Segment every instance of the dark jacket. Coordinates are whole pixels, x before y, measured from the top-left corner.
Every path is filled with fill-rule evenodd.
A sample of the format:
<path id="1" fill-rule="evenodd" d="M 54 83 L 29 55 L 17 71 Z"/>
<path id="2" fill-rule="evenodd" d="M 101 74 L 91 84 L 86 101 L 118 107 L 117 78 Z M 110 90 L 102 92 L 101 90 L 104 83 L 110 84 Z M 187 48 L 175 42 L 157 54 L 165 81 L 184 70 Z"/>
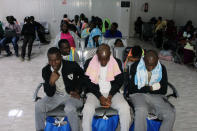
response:
<path id="1" fill-rule="evenodd" d="M 4 36 L 4 32 L 1 21 L 0 22 L 0 38 L 1 40 Z"/>
<path id="2" fill-rule="evenodd" d="M 118 59 L 116 59 L 117 62 L 120 69 L 122 73 L 116 76 L 115 75 L 115 80 L 114 80 L 110 82 L 111 84 L 111 89 L 109 93 L 109 95 L 113 95 L 112 96 L 116 94 L 118 91 L 119 93 L 119 90 L 123 84 L 124 80 L 123 74 L 122 65 L 121 61 Z M 87 93 L 91 92 L 92 93 L 98 98 L 102 96 L 101 91 L 100 93 L 99 85 L 97 84 L 92 83 L 90 79 L 86 80 L 89 81 L 85 84 L 87 84 Z M 89 59 L 85 62 L 84 69 L 85 73 L 87 69 L 89 64 L 92 59 L 93 58 Z"/>
<path id="3" fill-rule="evenodd" d="M 166 69 L 164 65 L 162 65 L 162 78 L 160 82 L 159 82 L 161 86 L 161 88 L 159 90 L 153 91 L 150 90 L 150 86 L 145 86 L 140 89 L 139 90 L 137 85 L 135 85 L 135 77 L 137 69 L 137 67 L 139 63 L 139 62 L 140 61 L 136 62 L 132 65 L 131 64 L 130 73 L 131 78 L 129 78 L 129 82 L 128 91 L 129 94 L 138 93 L 145 93 L 156 94 L 160 94 L 165 95 L 167 92 L 167 87 L 168 83 L 167 85 L 168 82 L 167 73 Z"/>
<path id="4" fill-rule="evenodd" d="M 122 34 L 118 29 L 113 35 L 111 31 L 111 30 L 107 30 L 104 35 L 105 38 L 122 38 Z"/>
<path id="5" fill-rule="evenodd" d="M 62 74 L 65 87 L 65 89 L 68 94 L 72 91 L 78 91 L 76 92 L 81 93 L 82 89 L 82 86 L 81 86 L 84 80 L 84 73 L 80 66 L 75 62 L 68 61 L 62 60 Z M 56 86 L 52 86 L 49 84 L 51 73 L 52 75 L 51 67 L 48 63 L 42 70 L 42 76 L 44 80 L 44 92 L 45 92 L 47 96 L 51 97 L 55 94 L 56 90 Z M 71 74 L 73 74 L 73 78 L 71 81 L 67 76 Z"/>
<path id="6" fill-rule="evenodd" d="M 39 33 L 45 33 L 45 29 L 43 25 L 36 21 L 33 22 L 33 23 L 35 30 Z"/>
<path id="7" fill-rule="evenodd" d="M 33 24 L 29 23 L 25 24 L 24 23 L 21 33 L 21 35 L 27 36 L 31 36 L 35 37 L 35 28 Z"/>

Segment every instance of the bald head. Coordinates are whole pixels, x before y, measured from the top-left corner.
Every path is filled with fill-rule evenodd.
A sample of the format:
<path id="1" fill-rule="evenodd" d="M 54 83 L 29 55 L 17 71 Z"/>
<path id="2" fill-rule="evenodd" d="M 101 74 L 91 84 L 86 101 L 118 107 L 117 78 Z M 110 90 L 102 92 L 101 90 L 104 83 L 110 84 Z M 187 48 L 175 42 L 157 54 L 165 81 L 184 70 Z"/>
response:
<path id="1" fill-rule="evenodd" d="M 144 59 L 145 65 L 148 71 L 152 71 L 157 65 L 158 61 L 158 55 L 156 51 L 150 50 L 146 52 Z"/>
<path id="2" fill-rule="evenodd" d="M 97 52 L 98 59 L 101 64 L 101 66 L 106 66 L 108 62 L 110 59 L 111 51 L 110 53 L 110 48 L 107 44 L 103 44 L 99 46 Z"/>

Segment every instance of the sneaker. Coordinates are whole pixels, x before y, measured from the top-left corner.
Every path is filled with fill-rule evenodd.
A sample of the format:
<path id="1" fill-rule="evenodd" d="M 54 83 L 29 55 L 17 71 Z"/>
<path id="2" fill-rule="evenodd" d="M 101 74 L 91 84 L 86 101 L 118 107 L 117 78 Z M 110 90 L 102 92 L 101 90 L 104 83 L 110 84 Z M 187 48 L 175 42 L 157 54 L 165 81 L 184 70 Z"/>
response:
<path id="1" fill-rule="evenodd" d="M 30 61 L 32 59 L 29 57 L 28 56 L 27 61 Z"/>
<path id="2" fill-rule="evenodd" d="M 12 56 L 12 52 L 10 52 L 6 55 L 7 57 Z"/>

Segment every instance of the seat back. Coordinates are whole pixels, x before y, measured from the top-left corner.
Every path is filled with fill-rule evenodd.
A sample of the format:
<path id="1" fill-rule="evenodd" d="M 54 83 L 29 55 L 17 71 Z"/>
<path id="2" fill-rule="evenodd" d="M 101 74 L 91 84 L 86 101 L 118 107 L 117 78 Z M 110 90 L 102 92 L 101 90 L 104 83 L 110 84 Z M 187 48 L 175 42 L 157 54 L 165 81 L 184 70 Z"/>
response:
<path id="1" fill-rule="evenodd" d="M 86 49 L 85 48 L 85 38 L 79 38 L 78 43 L 79 41 L 79 48 L 82 50 Z"/>
<path id="2" fill-rule="evenodd" d="M 123 56 L 125 48 L 126 47 L 115 47 L 113 50 L 113 56 L 116 58 L 120 59 L 123 64 L 124 60 L 123 62 Z"/>
<path id="3" fill-rule="evenodd" d="M 83 55 L 83 60 L 84 62 L 89 59 L 91 58 L 96 54 L 97 48 L 86 48 L 85 50 L 84 48 Z"/>
<path id="4" fill-rule="evenodd" d="M 111 48 L 114 48 L 114 44 L 117 39 L 121 39 L 125 48 L 126 46 L 127 48 L 128 42 L 127 38 L 105 38 L 103 37 L 102 43 L 108 44 Z"/>
<path id="5" fill-rule="evenodd" d="M 46 21 L 43 21 L 39 23 L 44 27 L 45 31 L 45 34 L 49 34 L 49 25 Z"/>

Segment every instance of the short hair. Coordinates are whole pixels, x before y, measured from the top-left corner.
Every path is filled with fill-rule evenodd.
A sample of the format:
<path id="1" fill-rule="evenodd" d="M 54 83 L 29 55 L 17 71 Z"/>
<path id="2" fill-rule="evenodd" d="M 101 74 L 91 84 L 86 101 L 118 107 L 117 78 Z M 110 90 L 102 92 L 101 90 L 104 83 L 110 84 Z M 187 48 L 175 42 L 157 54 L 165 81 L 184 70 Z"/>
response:
<path id="1" fill-rule="evenodd" d="M 58 44 L 59 50 L 60 48 L 62 45 L 62 44 L 66 44 L 70 47 L 69 41 L 65 39 L 60 39 L 62 40 L 59 40 Z"/>
<path id="2" fill-rule="evenodd" d="M 121 39 L 116 39 L 115 43 L 113 44 L 116 45 L 117 43 L 118 42 L 122 42 L 123 43 Z"/>
<path id="3" fill-rule="evenodd" d="M 61 30 L 63 26 L 63 25 L 67 25 L 68 29 L 69 27 L 69 23 L 66 21 L 62 21 L 60 27 Z"/>
<path id="4" fill-rule="evenodd" d="M 68 17 L 66 13 L 65 15 L 64 13 L 63 18 L 67 18 Z"/>
<path id="5" fill-rule="evenodd" d="M 82 12 L 80 15 L 80 19 L 83 20 L 84 20 L 85 16 Z"/>
<path id="6" fill-rule="evenodd" d="M 30 19 L 33 20 L 35 19 L 34 16 L 30 16 Z"/>
<path id="7" fill-rule="evenodd" d="M 47 56 L 51 55 L 52 54 L 56 54 L 60 56 L 61 56 L 61 54 L 60 50 L 56 47 L 52 47 L 48 49 Z"/>
<path id="8" fill-rule="evenodd" d="M 104 43 L 100 45 L 97 50 L 97 55 L 99 52 L 106 51 L 110 52 L 110 46 Z"/>
<path id="9" fill-rule="evenodd" d="M 162 17 L 160 16 L 159 15 L 158 20 L 162 20 Z"/>
<path id="10" fill-rule="evenodd" d="M 118 28 L 118 24 L 115 22 L 111 24 L 113 25 L 117 28 Z"/>
<path id="11" fill-rule="evenodd" d="M 24 23 L 25 22 L 29 23 L 30 21 L 30 17 L 26 16 L 24 19 Z"/>
<path id="12" fill-rule="evenodd" d="M 84 22 L 88 23 L 88 18 L 84 18 Z"/>
<path id="13" fill-rule="evenodd" d="M 146 53 L 144 58 L 154 57 L 155 59 L 159 59 L 158 54 L 156 51 L 152 50 L 148 50 Z"/>
<path id="14" fill-rule="evenodd" d="M 132 49 L 132 56 L 135 58 L 141 58 L 142 54 L 142 48 L 141 47 L 137 45 L 136 47 L 135 45 Z"/>

